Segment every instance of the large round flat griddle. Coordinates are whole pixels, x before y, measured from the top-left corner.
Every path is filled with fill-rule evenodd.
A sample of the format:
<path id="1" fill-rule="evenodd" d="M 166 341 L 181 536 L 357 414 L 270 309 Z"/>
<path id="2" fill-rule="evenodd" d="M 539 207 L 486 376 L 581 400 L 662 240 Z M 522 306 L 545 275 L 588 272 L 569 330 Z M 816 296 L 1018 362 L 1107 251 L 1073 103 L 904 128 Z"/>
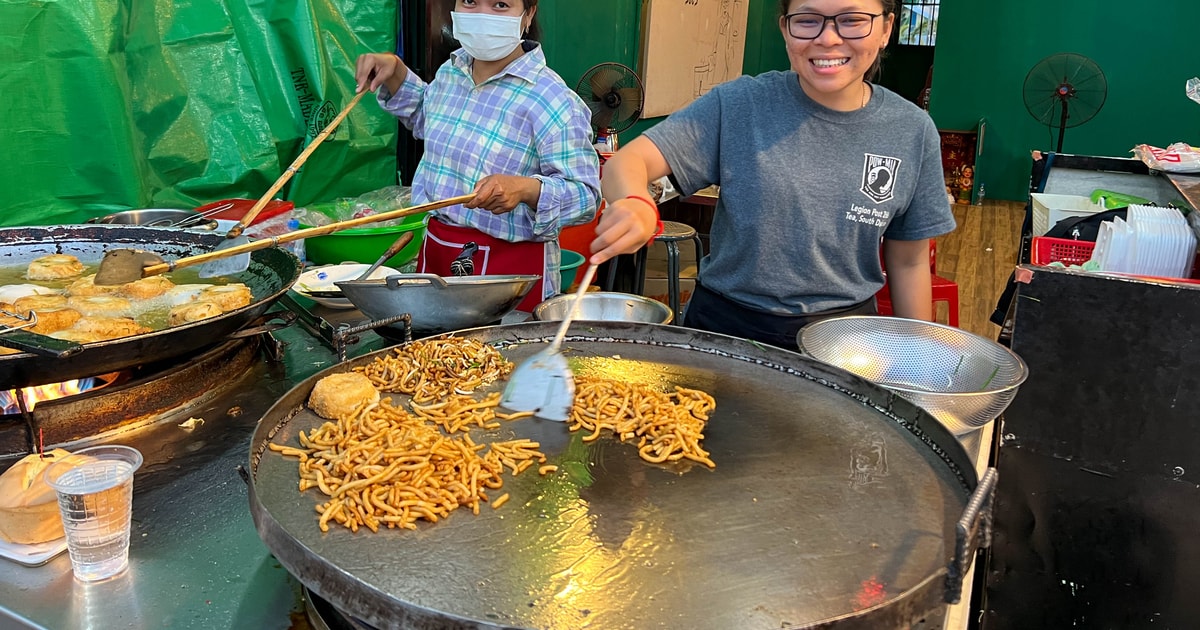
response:
<path id="1" fill-rule="evenodd" d="M 538 441 L 559 472 L 542 478 L 533 469 L 504 481 L 511 500 L 496 511 L 485 506 L 477 517 L 466 508 L 416 531 L 318 531 L 315 505 L 324 499 L 316 490 L 298 493 L 297 461 L 265 450 L 267 441 L 296 445 L 296 435 L 324 422 L 303 405 L 316 379 L 372 361 L 380 352 L 326 370 L 298 385 L 265 415 L 251 444 L 251 505 L 258 531 L 272 552 L 301 582 L 343 611 L 374 626 L 412 628 L 777 628 L 815 625 L 882 628 L 908 625 L 943 601 L 947 567 L 954 555 L 955 527 L 977 482 L 968 457 L 953 437 L 925 412 L 862 379 L 799 355 L 724 336 L 667 326 L 584 322 L 573 325 L 564 348 L 575 371 L 667 387 L 678 385 L 706 390 L 717 400 L 704 443 L 718 467 L 661 467 L 641 461 L 634 446 L 607 437 L 586 445 L 563 424 L 531 419 L 509 422 L 495 432 L 472 431 L 476 441 L 527 437 Z M 496 344 L 509 359 L 518 362 L 544 346 L 558 325 L 550 322 L 473 329 L 458 334 Z"/>

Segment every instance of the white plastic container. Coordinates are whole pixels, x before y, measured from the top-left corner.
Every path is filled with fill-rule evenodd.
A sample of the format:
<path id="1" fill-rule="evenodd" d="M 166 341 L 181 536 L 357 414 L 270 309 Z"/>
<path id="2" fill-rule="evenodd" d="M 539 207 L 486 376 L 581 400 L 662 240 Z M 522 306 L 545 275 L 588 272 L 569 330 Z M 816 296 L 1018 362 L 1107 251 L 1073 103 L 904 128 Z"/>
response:
<path id="1" fill-rule="evenodd" d="M 1051 194 L 1043 193 L 1032 193 L 1032 232 L 1034 236 L 1041 236 L 1046 234 L 1057 222 L 1067 218 L 1091 215 L 1106 210 L 1103 206 L 1092 202 L 1088 197 L 1072 195 Z"/>

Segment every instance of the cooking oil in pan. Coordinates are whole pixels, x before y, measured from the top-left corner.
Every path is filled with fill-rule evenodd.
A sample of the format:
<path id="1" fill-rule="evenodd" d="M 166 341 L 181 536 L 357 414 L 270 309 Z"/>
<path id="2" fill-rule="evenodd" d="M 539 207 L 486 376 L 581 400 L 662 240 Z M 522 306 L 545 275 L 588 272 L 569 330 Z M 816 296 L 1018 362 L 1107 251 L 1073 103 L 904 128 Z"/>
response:
<path id="1" fill-rule="evenodd" d="M 205 287 L 215 285 L 229 284 L 226 279 L 201 279 L 197 268 L 187 268 L 163 274 L 177 286 L 167 293 L 157 297 L 148 299 L 130 299 L 131 309 L 123 315 L 134 319 L 137 323 L 155 330 L 165 329 L 169 326 L 168 318 L 169 312 L 172 307 L 189 301 Z M 26 278 L 27 265 L 12 265 L 0 266 L 0 289 L 12 285 L 36 285 L 61 292 L 81 277 L 96 273 L 99 264 L 85 264 L 85 270 L 78 276 L 52 280 L 30 280 Z"/>

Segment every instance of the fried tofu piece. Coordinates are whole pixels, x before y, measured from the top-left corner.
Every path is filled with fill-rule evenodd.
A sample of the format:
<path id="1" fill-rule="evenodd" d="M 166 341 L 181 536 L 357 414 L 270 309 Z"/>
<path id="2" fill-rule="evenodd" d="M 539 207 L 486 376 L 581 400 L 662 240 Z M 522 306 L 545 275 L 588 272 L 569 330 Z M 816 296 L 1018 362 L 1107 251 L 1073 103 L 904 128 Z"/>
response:
<path id="1" fill-rule="evenodd" d="M 215 285 L 205 289 L 196 297 L 197 301 L 206 301 L 214 303 L 221 308 L 224 313 L 249 305 L 253 299 L 252 291 L 246 285 L 239 283 L 225 285 Z"/>
<path id="2" fill-rule="evenodd" d="M 178 306 L 195 301 L 204 290 L 212 287 L 214 285 L 206 284 L 181 284 L 170 288 L 166 293 L 166 298 L 169 302 L 171 306 Z"/>
<path id="3" fill-rule="evenodd" d="M 208 318 L 219 316 L 223 313 L 220 307 L 211 302 L 203 301 L 196 301 L 187 303 L 171 308 L 168 314 L 168 321 L 170 326 L 175 326 L 202 320 Z"/>
<path id="4" fill-rule="evenodd" d="M 123 317 L 88 316 L 80 319 L 67 331 L 76 331 L 95 334 L 99 339 L 105 340 L 152 332 L 150 328 L 139 324 L 131 318 Z M 52 336 L 59 336 L 58 332 Z"/>
<path id="5" fill-rule="evenodd" d="M 69 308 L 53 308 L 51 309 L 39 309 L 34 311 L 37 317 L 37 323 L 29 328 L 33 333 L 47 334 L 72 327 L 76 322 L 82 318 L 82 314 L 77 310 Z"/>
<path id="6" fill-rule="evenodd" d="M 85 266 L 74 256 L 62 254 L 56 254 L 41 257 L 32 261 L 27 268 L 26 278 L 32 280 L 57 280 L 77 276 L 83 273 Z"/>
<path id="7" fill-rule="evenodd" d="M 23 316 L 27 316 L 30 311 L 67 307 L 68 298 L 66 296 L 57 294 L 47 294 L 43 295 L 32 295 L 20 298 L 13 303 L 14 313 Z"/>
<path id="8" fill-rule="evenodd" d="M 361 406 L 377 403 L 380 399 L 380 393 L 365 375 L 355 372 L 331 374 L 317 381 L 309 397 L 308 406 L 321 417 L 328 419 L 340 419 L 352 416 Z"/>
<path id="9" fill-rule="evenodd" d="M 133 309 L 132 303 L 127 298 L 109 295 L 97 295 L 93 296 L 73 296 L 68 299 L 66 305 L 79 311 L 87 316 L 120 317 L 128 315 Z"/>
<path id="10" fill-rule="evenodd" d="M 140 279 L 136 281 L 119 285 L 119 293 L 124 296 L 133 299 L 150 299 L 162 295 L 172 288 L 176 286 L 170 279 L 160 275 L 156 275 Z"/>
<path id="11" fill-rule="evenodd" d="M 120 289 L 122 285 L 94 285 L 95 274 L 82 277 L 70 284 L 66 289 L 66 293 L 71 296 L 82 296 L 111 295 L 119 293 Z"/>
<path id="12" fill-rule="evenodd" d="M 5 302 L 0 302 L 0 327 L 7 326 L 16 326 L 21 324 L 23 322 L 16 316 L 17 312 L 13 304 Z"/>

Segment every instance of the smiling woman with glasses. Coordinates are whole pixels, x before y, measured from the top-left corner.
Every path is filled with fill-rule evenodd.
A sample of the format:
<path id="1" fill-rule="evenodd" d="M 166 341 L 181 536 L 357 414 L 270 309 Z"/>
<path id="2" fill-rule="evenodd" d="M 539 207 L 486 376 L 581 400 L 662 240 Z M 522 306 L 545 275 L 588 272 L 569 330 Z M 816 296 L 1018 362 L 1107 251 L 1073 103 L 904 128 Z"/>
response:
<path id="1" fill-rule="evenodd" d="M 648 182 L 669 174 L 684 196 L 715 183 L 721 187 L 710 236 L 710 253 L 700 261 L 697 286 L 682 317 L 682 325 L 796 349 L 796 334 L 803 325 L 833 315 L 876 313 L 874 295 L 884 284 L 880 244 L 896 315 L 931 320 L 929 239 L 950 232 L 956 225 L 945 194 L 938 132 L 926 112 L 887 89 L 871 84 L 895 23 L 896 0 L 780 0 L 779 25 L 792 70 L 741 78 L 718 86 L 623 147 L 605 164 L 601 189 L 609 204 L 598 223 L 593 262 L 638 250 L 654 232 L 656 213 L 644 197 Z"/>

